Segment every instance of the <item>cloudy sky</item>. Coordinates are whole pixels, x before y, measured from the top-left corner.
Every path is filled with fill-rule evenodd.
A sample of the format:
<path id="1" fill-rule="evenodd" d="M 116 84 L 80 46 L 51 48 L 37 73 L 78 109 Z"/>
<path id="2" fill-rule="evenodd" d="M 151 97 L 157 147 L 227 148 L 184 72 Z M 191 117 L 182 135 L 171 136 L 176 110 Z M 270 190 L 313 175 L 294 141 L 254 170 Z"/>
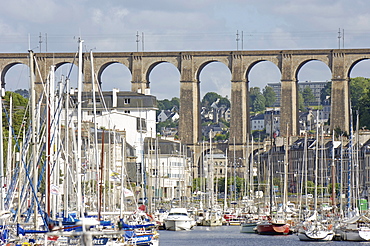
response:
<path id="1" fill-rule="evenodd" d="M 84 38 L 85 50 L 104 51 L 165 51 L 232 50 L 303 49 L 352 48 L 368 48 L 370 43 L 370 1 L 364 0 L 220 0 L 91 0 L 14 0 L 10 1 L 0 0 L 3 4 L 0 10 L 0 52 L 26 52 L 30 48 L 37 52 L 76 52 L 78 47 L 77 41 L 78 37 Z M 179 73 L 171 64 L 160 64 L 150 76 L 151 93 L 161 99 L 179 96 Z M 213 63 L 205 68 L 201 75 L 201 91 L 202 95 L 209 91 L 215 91 L 223 96 L 230 95 L 230 72 L 223 64 Z M 125 91 L 130 89 L 130 74 L 127 68 L 119 64 L 109 66 L 103 74 L 103 89 L 109 90 L 115 87 Z M 281 74 L 275 66 L 267 62 L 263 62 L 254 68 L 249 78 L 250 86 L 263 88 L 267 82 L 278 82 Z M 298 77 L 300 81 L 321 81 L 330 80 L 331 76 L 328 68 L 319 62 L 311 62 L 304 66 Z M 18 65 L 13 67 L 6 76 L 6 89 L 13 90 L 20 88 L 28 88 L 28 69 L 26 65 Z M 353 71 L 351 77 L 361 76 L 369 77 L 369 63 L 363 61 Z M 57 76 L 68 73 L 70 67 L 66 65 L 57 70 Z M 70 78 L 77 76 L 74 68 Z"/>

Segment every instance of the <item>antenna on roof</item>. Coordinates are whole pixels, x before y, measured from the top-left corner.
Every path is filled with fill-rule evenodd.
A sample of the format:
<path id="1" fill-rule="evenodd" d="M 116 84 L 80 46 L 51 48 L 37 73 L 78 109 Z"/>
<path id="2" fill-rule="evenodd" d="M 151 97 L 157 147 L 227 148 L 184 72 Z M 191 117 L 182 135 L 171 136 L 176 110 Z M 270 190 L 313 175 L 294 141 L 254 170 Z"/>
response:
<path id="1" fill-rule="evenodd" d="M 240 40 L 238 31 L 237 29 L 236 38 L 237 49 L 235 50 L 238 50 L 239 49 L 238 44 L 239 44 L 239 40 Z"/>
<path id="2" fill-rule="evenodd" d="M 241 31 L 241 50 L 243 50 L 243 46 L 244 40 L 243 35 L 243 31 Z"/>
<path id="3" fill-rule="evenodd" d="M 142 32 L 142 50 L 144 53 L 144 32 Z"/>
<path id="4" fill-rule="evenodd" d="M 137 30 L 136 39 L 137 47 L 137 51 L 138 53 L 139 45 L 139 40 L 140 42 L 139 38 L 139 34 Z"/>
<path id="5" fill-rule="evenodd" d="M 341 31 L 339 27 L 338 36 L 338 48 L 340 49 L 341 48 L 340 45 L 341 35 Z"/>
<path id="6" fill-rule="evenodd" d="M 42 38 L 41 33 L 40 31 L 39 38 L 39 46 L 40 52 L 41 54 L 41 50 Z"/>

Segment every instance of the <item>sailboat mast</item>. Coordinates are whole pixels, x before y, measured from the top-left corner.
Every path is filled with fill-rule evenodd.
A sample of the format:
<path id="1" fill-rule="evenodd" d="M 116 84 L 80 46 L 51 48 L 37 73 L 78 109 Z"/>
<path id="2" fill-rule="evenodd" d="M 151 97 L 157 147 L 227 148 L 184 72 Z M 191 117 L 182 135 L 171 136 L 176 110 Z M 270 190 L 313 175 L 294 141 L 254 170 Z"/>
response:
<path id="1" fill-rule="evenodd" d="M 269 187 L 270 185 L 270 199 L 269 214 L 272 215 L 272 211 L 273 197 L 273 165 L 271 160 L 271 156 L 269 155 L 268 159 L 270 171 L 270 177 L 269 175 L 270 182 Z M 271 112 L 271 124 L 270 129 L 271 127 L 270 136 L 271 146 L 270 151 L 271 149 L 271 155 L 273 155 L 274 148 L 273 145 L 273 110 Z"/>
<path id="2" fill-rule="evenodd" d="M 92 51 L 90 51 L 91 68 L 92 74 L 92 85 L 93 109 L 93 113 L 94 133 L 94 146 L 95 164 L 97 172 L 98 170 L 99 157 L 98 148 L 98 131 L 97 133 L 98 126 L 96 118 L 96 87 L 95 80 L 94 63 L 94 59 Z M 99 191 L 99 182 L 96 182 L 96 191 L 98 203 L 99 203 L 101 194 Z"/>
<path id="3" fill-rule="evenodd" d="M 0 137 L 0 200 L 0 211 L 3 211 L 4 209 L 4 194 L 3 190 L 4 184 L 4 176 L 3 153 L 3 137 Z M 4 88 L 0 87 L 0 94 L 1 92 L 0 99 L 0 136 L 3 136 L 2 123 L 2 113 L 3 109 L 2 102 L 3 93 L 3 89 Z M 10 145 L 10 141 L 8 144 Z"/>
<path id="4" fill-rule="evenodd" d="M 283 198 L 283 209 L 286 209 L 287 199 L 287 192 L 288 174 L 288 170 L 289 160 L 288 155 L 289 141 L 289 137 L 287 134 L 286 141 L 285 148 L 284 173 L 284 181 Z M 289 132 L 289 127 L 287 123 L 287 133 Z"/>
<path id="5" fill-rule="evenodd" d="M 228 188 L 228 184 L 227 180 L 228 176 L 228 165 L 227 150 L 225 150 L 225 174 L 224 195 L 225 193 L 224 198 L 224 211 L 227 207 L 227 197 L 228 191 L 227 193 Z"/>
<path id="6" fill-rule="evenodd" d="M 33 174 L 33 184 L 35 188 L 36 191 L 37 189 L 38 178 L 37 161 L 37 154 L 36 129 L 36 100 L 35 83 L 34 62 L 34 54 L 32 50 L 29 50 L 29 56 L 30 78 L 31 104 L 30 108 L 31 122 L 31 132 L 32 152 Z M 38 213 L 37 202 L 35 202 L 34 205 L 34 223 L 36 229 L 37 227 Z"/>
<path id="7" fill-rule="evenodd" d="M 331 196 L 333 200 L 332 203 L 333 209 L 335 209 L 335 154 L 334 137 L 334 129 L 333 132 L 332 141 L 333 149 L 331 151 L 332 155 L 331 153 L 331 182 L 332 186 L 331 191 Z"/>
<path id="8" fill-rule="evenodd" d="M 125 148 L 126 150 L 125 143 L 126 142 L 125 137 L 126 133 L 124 131 L 124 134 L 122 138 L 121 139 L 121 187 L 120 206 L 120 218 L 122 218 L 124 209 L 125 209 L 124 203 L 125 195 L 124 191 L 125 189 Z"/>
<path id="9" fill-rule="evenodd" d="M 68 188 L 69 178 L 69 81 L 68 77 L 65 81 L 65 155 L 64 176 L 64 184 L 63 188 L 64 192 L 64 210 L 63 208 L 64 213 L 64 217 L 67 218 L 68 210 L 68 202 L 69 192 Z"/>
<path id="10" fill-rule="evenodd" d="M 318 118 L 319 120 L 318 114 L 319 116 L 319 112 L 317 109 L 316 120 L 316 135 L 315 160 L 315 168 L 314 172 L 315 180 L 314 197 L 314 211 L 317 211 L 317 196 L 318 190 L 317 192 L 318 186 L 318 149 L 319 147 L 318 143 L 319 139 L 319 125 Z"/>
<path id="11" fill-rule="evenodd" d="M 9 185 L 11 181 L 12 161 L 12 145 L 13 147 L 12 140 L 12 135 L 13 119 L 12 121 L 13 115 L 13 108 L 12 93 L 10 94 L 9 103 L 9 115 L 8 140 L 7 157 L 7 161 L 6 172 L 5 176 L 7 179 L 8 180 L 4 181 L 7 186 Z M 1 197 L 1 201 L 3 201 L 2 198 L 4 197 Z M 0 208 L 1 209 L 3 209 L 3 207 Z M 2 116 L 2 115 L 0 116 L 1 118 Z M 0 131 L 2 129 L 1 127 Z"/>
<path id="12" fill-rule="evenodd" d="M 82 46 L 84 41 L 80 39 L 79 40 L 79 54 L 78 81 L 78 96 L 77 119 L 77 161 L 76 165 L 77 179 L 77 206 L 78 216 L 82 217 L 83 215 L 82 196 L 82 173 L 81 175 L 82 159 L 81 149 L 82 145 L 82 131 L 81 133 L 82 127 L 82 68 L 83 64 L 82 55 Z"/>
<path id="13" fill-rule="evenodd" d="M 348 163 L 348 177 L 347 196 L 347 213 L 349 213 L 352 208 L 352 195 L 351 191 L 352 187 L 352 182 L 351 178 L 352 174 L 352 157 L 353 139 L 353 135 L 352 116 L 352 109 L 350 106 L 350 135 L 349 144 Z"/>
<path id="14" fill-rule="evenodd" d="M 251 150 L 249 154 L 250 158 L 249 163 L 250 164 L 249 171 L 249 183 L 250 181 L 249 188 L 249 195 L 251 199 L 254 195 L 253 193 L 254 191 L 254 186 L 253 171 L 254 153 L 254 139 L 252 134 L 251 139 Z"/>

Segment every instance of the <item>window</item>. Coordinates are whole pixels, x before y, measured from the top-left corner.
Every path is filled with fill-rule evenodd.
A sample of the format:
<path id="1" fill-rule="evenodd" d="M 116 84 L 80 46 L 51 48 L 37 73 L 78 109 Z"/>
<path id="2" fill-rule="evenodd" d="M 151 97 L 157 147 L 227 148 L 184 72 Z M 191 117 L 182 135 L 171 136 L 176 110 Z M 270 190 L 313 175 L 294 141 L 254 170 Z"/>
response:
<path id="1" fill-rule="evenodd" d="M 130 114 L 130 110 L 125 110 L 124 113 Z"/>
<path id="2" fill-rule="evenodd" d="M 125 98 L 124 100 L 124 104 L 130 104 L 130 98 Z"/>
<path id="3" fill-rule="evenodd" d="M 140 130 L 145 131 L 147 130 L 146 121 L 145 119 L 141 118 L 137 118 L 137 131 L 142 131 Z"/>
<path id="4" fill-rule="evenodd" d="M 157 176 L 158 174 L 158 169 L 151 169 L 151 175 L 153 176 Z"/>

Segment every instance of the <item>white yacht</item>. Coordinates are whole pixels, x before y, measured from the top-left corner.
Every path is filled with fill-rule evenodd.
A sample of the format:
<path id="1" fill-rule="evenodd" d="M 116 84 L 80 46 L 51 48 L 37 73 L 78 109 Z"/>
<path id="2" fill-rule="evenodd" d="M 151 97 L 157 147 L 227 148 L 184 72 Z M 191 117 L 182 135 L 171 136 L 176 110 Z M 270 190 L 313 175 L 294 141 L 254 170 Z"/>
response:
<path id="1" fill-rule="evenodd" d="M 192 229 L 195 224 L 195 223 L 194 219 L 189 216 L 187 210 L 184 208 L 172 208 L 169 212 L 167 218 L 164 219 L 165 229 L 168 230 L 176 231 L 181 230 L 188 230 Z"/>

